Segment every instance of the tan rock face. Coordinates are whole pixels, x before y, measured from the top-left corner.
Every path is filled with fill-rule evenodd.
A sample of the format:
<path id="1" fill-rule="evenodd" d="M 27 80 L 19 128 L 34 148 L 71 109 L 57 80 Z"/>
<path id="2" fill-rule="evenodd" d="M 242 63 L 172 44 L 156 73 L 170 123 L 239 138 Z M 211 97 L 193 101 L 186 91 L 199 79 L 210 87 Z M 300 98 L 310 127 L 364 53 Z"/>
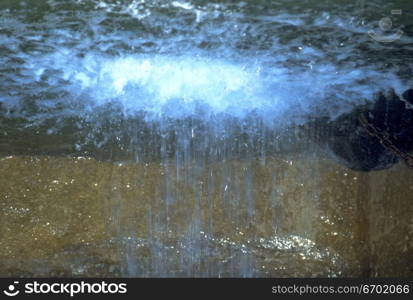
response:
<path id="1" fill-rule="evenodd" d="M 323 159 L 293 157 L 289 159 L 237 160 L 218 162 L 213 164 L 185 161 L 178 164 L 174 161 L 124 164 L 101 162 L 88 158 L 56 158 L 40 157 L 8 157 L 0 160 L 0 276 L 196 276 L 285 276 L 410 276 L 413 272 L 411 264 L 413 260 L 413 211 L 411 200 L 413 173 L 402 164 L 385 171 L 365 173 L 354 172 Z"/>

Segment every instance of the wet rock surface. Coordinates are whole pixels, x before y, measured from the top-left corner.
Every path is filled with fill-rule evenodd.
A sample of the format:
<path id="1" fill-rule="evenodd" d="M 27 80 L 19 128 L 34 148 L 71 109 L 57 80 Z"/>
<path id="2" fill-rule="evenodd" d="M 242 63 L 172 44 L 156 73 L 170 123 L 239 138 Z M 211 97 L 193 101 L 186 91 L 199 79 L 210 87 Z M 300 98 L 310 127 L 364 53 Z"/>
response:
<path id="1" fill-rule="evenodd" d="M 105 163 L 86 158 L 10 157 L 0 161 L 0 169 L 2 177 L 1 194 L 0 268 L 2 276 L 226 276 L 324 277 L 351 276 L 405 277 L 411 275 L 412 237 L 410 194 L 412 188 L 405 184 L 413 174 L 401 163 L 388 170 L 377 172 L 355 172 L 334 164 L 330 160 L 291 158 L 287 160 L 269 159 L 265 161 L 230 161 L 206 165 L 193 164 L 177 165 L 174 160 L 168 163 L 124 164 Z"/>

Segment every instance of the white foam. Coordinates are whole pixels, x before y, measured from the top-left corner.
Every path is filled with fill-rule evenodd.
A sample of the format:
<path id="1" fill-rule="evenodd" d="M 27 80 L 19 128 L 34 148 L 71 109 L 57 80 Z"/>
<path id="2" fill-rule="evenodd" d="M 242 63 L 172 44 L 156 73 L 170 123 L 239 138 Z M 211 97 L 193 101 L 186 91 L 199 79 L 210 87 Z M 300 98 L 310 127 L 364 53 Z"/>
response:
<path id="1" fill-rule="evenodd" d="M 228 112 L 231 108 L 233 114 L 241 113 L 241 111 L 257 109 L 261 106 L 264 99 L 259 99 L 261 80 L 256 70 L 249 70 L 241 65 L 237 65 L 215 59 L 192 57 L 151 56 L 151 57 L 130 56 L 114 59 L 98 59 L 99 64 L 90 57 L 82 61 L 82 71 L 76 70 L 66 70 L 65 78 L 70 78 L 73 85 L 79 87 L 94 98 L 101 105 L 114 99 L 119 103 L 129 112 L 144 111 L 158 114 L 165 113 L 165 109 L 171 102 L 178 103 L 182 106 L 192 107 L 199 104 L 208 106 L 214 113 Z"/>
<path id="2" fill-rule="evenodd" d="M 254 112 L 273 119 L 284 118 L 291 120 L 313 112 L 317 107 L 329 112 L 331 116 L 336 115 L 349 108 L 350 104 L 359 103 L 365 99 L 371 99 L 374 91 L 371 87 L 389 84 L 400 92 L 404 88 L 393 73 L 384 74 L 369 68 L 358 69 L 338 67 L 332 63 L 316 64 L 304 68 L 266 67 L 264 58 L 245 58 L 243 62 L 229 59 L 205 57 L 197 54 L 177 56 L 169 55 L 124 55 L 120 57 L 107 57 L 91 52 L 83 58 L 76 58 L 76 50 L 63 49 L 30 64 L 34 78 L 39 81 L 49 68 L 58 69 L 57 75 L 47 78 L 49 85 L 56 85 L 59 79 L 67 81 L 69 85 L 61 87 L 70 93 L 75 101 L 79 101 L 90 106 L 104 106 L 110 103 L 117 103 L 122 107 L 125 114 L 133 114 L 139 112 L 149 113 L 153 117 L 168 115 L 172 117 L 184 117 L 195 113 L 197 107 L 201 106 L 211 114 L 223 113 L 239 117 Z M 313 55 L 315 51 L 310 48 L 305 48 L 304 54 Z M 333 108 L 323 107 L 323 103 L 335 102 Z"/>

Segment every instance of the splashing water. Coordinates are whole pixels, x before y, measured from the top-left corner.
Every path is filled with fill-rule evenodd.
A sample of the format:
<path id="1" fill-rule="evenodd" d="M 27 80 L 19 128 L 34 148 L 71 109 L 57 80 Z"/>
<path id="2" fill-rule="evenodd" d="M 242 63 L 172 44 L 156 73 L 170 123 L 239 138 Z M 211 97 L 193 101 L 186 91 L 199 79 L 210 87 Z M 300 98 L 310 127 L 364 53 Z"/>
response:
<path id="1" fill-rule="evenodd" d="M 308 156 L 276 159 L 271 156 L 280 149 L 289 154 L 296 148 L 279 139 L 277 132 L 315 116 L 336 117 L 358 104 L 372 100 L 374 92 L 391 87 L 400 93 L 412 85 L 412 15 L 404 3 L 402 16 L 394 22 L 400 24 L 404 34 L 391 44 L 378 43 L 369 36 L 380 17 L 369 5 L 379 4 L 384 11 L 402 2 L 371 1 L 361 14 L 356 4 L 345 1 L 192 1 L 27 0 L 0 2 L 0 122 L 6 119 L 21 132 L 33 128 L 35 133 L 22 144 L 23 150 L 50 145 L 49 139 L 58 137 L 58 150 L 74 147 L 90 154 L 90 143 L 106 151 L 102 156 L 117 160 L 117 151 L 128 154 L 135 164 L 92 162 L 84 157 L 57 159 L 4 157 L 0 162 L 16 178 L 13 166 L 30 171 L 23 178 L 25 187 L 13 203 L 10 193 L 16 190 L 12 180 L 5 180 L 3 214 L 28 230 L 21 233 L 21 240 L 26 242 L 26 235 L 52 241 L 53 249 L 43 249 L 34 257 L 24 252 L 30 262 L 42 256 L 53 271 L 60 260 L 72 275 L 106 274 L 124 276 L 332 276 L 361 274 L 370 264 L 363 259 L 365 220 L 353 215 L 352 207 L 360 208 L 359 199 L 370 194 L 357 185 L 358 174 L 330 179 L 333 167 L 312 157 L 316 149 L 305 144 L 297 147 Z M 31 263 L 30 274 L 50 275 L 52 271 Z M 330 181 L 344 198 L 335 206 L 329 202 L 335 200 L 334 190 L 328 187 Z M 12 274 L 13 259 L 3 259 L 0 266 Z M 12 236 L 7 235 L 5 245 L 19 249 Z M 341 218 L 345 218 L 355 234 L 350 236 Z M 76 221 L 47 221 L 47 216 L 68 220 L 67 216 Z M 323 227 L 333 228 L 324 238 L 320 237 Z M 55 206 L 47 201 L 51 196 L 58 199 Z M 82 225 L 93 221 L 85 234 Z M 369 178 L 366 174 L 361 181 L 368 186 Z M 44 137 L 39 132 L 42 125 L 46 127 Z M 344 217 L 334 213 L 338 206 Z M 331 248 L 329 242 L 335 239 L 339 241 Z M 44 190 L 36 190 L 51 181 Z M 30 190 L 38 191 L 31 199 Z M 50 174 L 60 177 L 50 181 Z M 83 141 L 76 134 L 85 136 Z"/>
<path id="2" fill-rule="evenodd" d="M 128 5 L 122 2 L 80 1 L 67 6 L 62 1 L 48 1 L 50 12 L 46 14 L 30 2 L 18 11 L 17 17 L 8 10 L 2 10 L 2 20 L 3 57 L 3 91 L 0 95 L 1 102 L 22 111 L 32 94 L 42 95 L 34 101 L 40 111 L 58 102 L 85 105 L 84 110 L 114 102 L 120 104 L 127 115 L 140 111 L 149 112 L 155 117 L 161 114 L 177 118 L 193 114 L 195 105 L 206 107 L 209 114 L 225 113 L 241 117 L 256 110 L 264 117 L 275 119 L 284 116 L 283 120 L 299 119 L 316 111 L 335 117 L 353 104 L 372 98 L 372 94 L 381 88 L 392 87 L 401 92 L 410 83 L 397 75 L 389 66 L 389 58 L 384 62 L 379 62 L 383 54 L 363 49 L 361 45 L 375 47 L 362 27 L 326 12 L 313 16 L 305 14 L 292 15 L 285 10 L 275 14 L 272 7 L 266 14 L 255 15 L 255 10 L 264 4 L 251 5 L 242 2 L 238 5 L 226 4 L 201 4 L 187 2 L 135 1 Z M 42 21 L 29 23 L 24 18 L 37 18 Z M 407 35 L 399 42 L 403 44 L 409 41 Z M 24 90 L 16 88 L 23 83 L 28 87 Z"/>

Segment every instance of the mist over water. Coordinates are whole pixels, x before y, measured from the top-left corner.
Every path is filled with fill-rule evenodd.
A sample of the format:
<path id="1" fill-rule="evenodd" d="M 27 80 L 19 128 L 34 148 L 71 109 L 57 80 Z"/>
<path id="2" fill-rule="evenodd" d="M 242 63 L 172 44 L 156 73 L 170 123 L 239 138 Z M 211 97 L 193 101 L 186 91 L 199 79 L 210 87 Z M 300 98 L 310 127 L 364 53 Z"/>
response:
<path id="1" fill-rule="evenodd" d="M 409 208 L 401 208 L 407 202 L 397 185 L 397 170 L 373 175 L 353 172 L 317 157 L 315 146 L 305 143 L 298 145 L 285 139 L 292 127 L 316 116 L 334 118 L 360 104 L 373 100 L 375 92 L 392 87 L 399 93 L 412 86 L 413 16 L 409 1 L 251 1 L 77 0 L 21 1 L 1 0 L 0 8 L 0 123 L 3 127 L 0 153 L 0 170 L 6 175 L 0 190 L 0 227 L 5 228 L 0 238 L 0 274 L 74 276 L 353 276 L 381 274 L 407 274 L 405 269 L 399 271 L 410 256 L 398 255 L 411 245 L 407 239 L 395 237 L 412 237 Z M 403 9 L 402 15 L 392 15 L 394 31 L 381 32 L 377 22 L 392 9 Z M 401 251 L 374 269 L 370 260 L 382 250 L 389 252 L 387 246 Z M 403 35 L 391 43 L 376 42 L 367 32 L 385 35 L 403 29 Z M 85 151 L 78 157 L 63 157 L 67 148 Z M 16 140 L 15 153 L 8 153 L 8 136 Z M 376 236 L 385 237 L 388 244 L 377 246 Z M 33 129 L 33 137 L 20 133 Z M 91 149 L 102 149 L 98 156 Z M 273 157 L 281 151 L 287 156 Z M 391 204 L 381 210 L 383 202 Z M 380 223 L 378 215 L 388 221 Z"/>

